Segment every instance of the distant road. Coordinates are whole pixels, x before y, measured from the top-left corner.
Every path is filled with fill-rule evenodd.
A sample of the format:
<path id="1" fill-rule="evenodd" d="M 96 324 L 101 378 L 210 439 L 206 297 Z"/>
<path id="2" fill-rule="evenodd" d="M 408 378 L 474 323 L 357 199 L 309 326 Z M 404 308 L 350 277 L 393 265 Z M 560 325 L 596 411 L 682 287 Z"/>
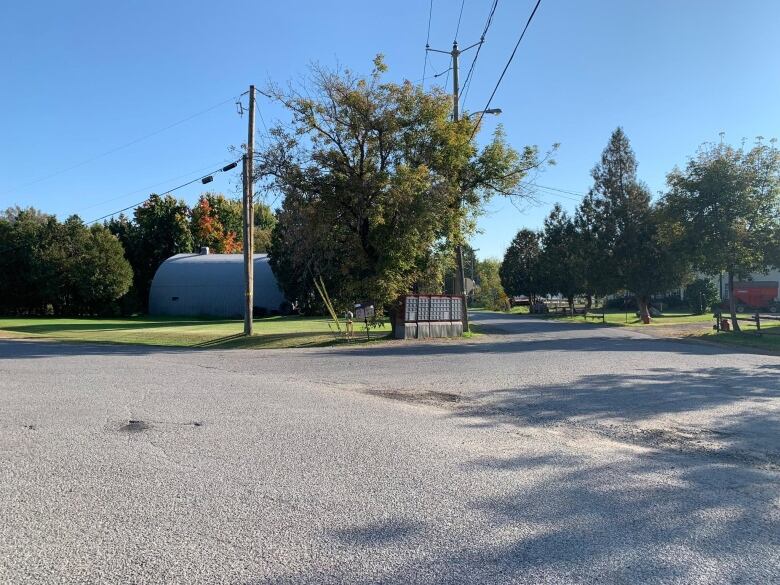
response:
<path id="1" fill-rule="evenodd" d="M 220 351 L 0 340 L 0 583 L 394 583 L 630 583 L 779 583 L 780 572 L 780 358 L 742 353 L 736 349 L 652 338 L 633 331 L 480 313 L 473 319 L 495 333 L 468 341 L 394 342 L 370 346 L 296 350 Z"/>

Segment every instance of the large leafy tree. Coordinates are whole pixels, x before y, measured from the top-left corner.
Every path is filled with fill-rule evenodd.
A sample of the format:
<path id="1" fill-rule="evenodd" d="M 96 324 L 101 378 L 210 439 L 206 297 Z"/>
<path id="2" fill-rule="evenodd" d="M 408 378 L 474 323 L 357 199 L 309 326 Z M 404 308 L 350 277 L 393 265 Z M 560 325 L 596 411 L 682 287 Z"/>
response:
<path id="1" fill-rule="evenodd" d="M 145 309 L 148 304 L 148 296 L 151 282 L 158 267 L 168 258 L 176 254 L 193 252 L 193 241 L 190 226 L 190 210 L 186 203 L 169 195 L 162 196 L 154 194 L 149 197 L 145 203 L 135 209 L 133 222 L 124 216 L 112 220 L 107 224 L 110 231 L 117 236 L 124 246 L 126 256 L 132 267 L 134 276 L 132 293 L 138 308 Z"/>
<path id="2" fill-rule="evenodd" d="M 505 310 L 509 309 L 509 299 L 502 285 L 500 274 L 501 261 L 494 259 L 487 259 L 482 261 L 478 262 L 477 267 L 480 283 L 475 295 L 475 303 L 493 310 Z"/>
<path id="3" fill-rule="evenodd" d="M 430 264 L 435 270 L 437 276 L 424 286 L 418 286 L 416 292 L 439 293 L 443 289 L 446 294 L 454 294 L 458 287 L 456 281 L 458 273 L 454 257 L 450 257 L 449 253 L 443 248 L 442 253 L 430 259 Z M 474 291 L 468 281 L 478 282 L 479 274 L 478 266 L 479 262 L 474 248 L 469 243 L 463 243 L 462 248 L 464 271 L 467 284 L 467 291 L 471 295 Z M 439 270 L 443 270 L 443 279 L 438 276 Z"/>
<path id="4" fill-rule="evenodd" d="M 87 228 L 78 216 L 71 216 L 61 224 L 49 223 L 46 257 L 43 261 L 44 265 L 48 264 L 49 270 L 46 289 L 55 313 L 76 315 L 105 313 L 111 309 L 112 303 L 127 293 L 131 285 L 133 275 L 131 267 L 125 257 L 123 248 L 117 237 L 110 233 L 104 226 L 96 225 Z"/>
<path id="5" fill-rule="evenodd" d="M 315 274 L 323 276 L 331 296 L 344 305 L 355 300 L 371 299 L 381 308 L 391 308 L 398 297 L 426 280 L 432 274 L 431 265 L 443 252 L 450 253 L 455 242 L 464 241 L 486 199 L 497 193 L 511 193 L 528 169 L 538 163 L 536 149 L 528 147 L 521 155 L 509 146 L 500 131 L 481 149 L 475 144 L 475 120 L 450 121 L 450 98 L 439 91 L 428 92 L 408 82 L 400 85 L 382 80 L 386 66 L 378 56 L 372 74 L 364 78 L 349 71 L 330 71 L 315 67 L 309 86 L 300 90 L 271 87 L 268 93 L 291 112 L 290 128 L 273 130 L 274 141 L 258 155 L 258 178 L 284 196 L 272 242 L 270 261 L 286 294 L 306 304 L 313 299 L 312 278 Z"/>
<path id="6" fill-rule="evenodd" d="M 241 237 L 243 228 L 242 217 L 242 205 L 240 200 L 230 199 L 221 194 L 208 192 L 201 195 L 191 214 L 191 230 L 194 247 L 208 246 L 217 253 L 239 253 L 242 249 Z"/>
<path id="7" fill-rule="evenodd" d="M 542 286 L 540 280 L 540 266 L 539 262 L 541 251 L 539 234 L 529 229 L 523 229 L 518 232 L 505 253 L 499 272 L 502 285 L 507 294 L 514 296 L 526 294 L 533 303 L 534 296 L 542 291 Z"/>
<path id="8" fill-rule="evenodd" d="M 102 314 L 112 310 L 116 301 L 128 291 L 132 278 L 132 273 L 119 240 L 102 226 L 86 227 L 78 216 L 72 216 L 62 223 L 33 209 L 5 213 L 0 219 L 0 242 L 15 244 L 5 249 L 0 268 L 6 276 L 0 280 L 0 310 L 4 313 L 73 315 Z"/>
<path id="9" fill-rule="evenodd" d="M 2 253 L 0 260 L 0 311 L 7 313 L 39 312 L 45 309 L 45 295 L 40 286 L 43 282 L 42 273 L 45 269 L 40 263 L 40 258 L 44 255 L 42 237 L 48 223 L 56 220 L 36 209 L 13 207 L 0 213 L 0 249 Z"/>
<path id="10" fill-rule="evenodd" d="M 683 241 L 695 267 L 703 273 L 712 275 L 724 272 L 728 275 L 730 307 L 733 329 L 739 330 L 733 291 L 735 278 L 746 277 L 749 273 L 766 271 L 770 267 L 780 265 L 778 254 L 778 236 L 780 232 L 780 153 L 773 142 L 767 144 L 760 139 L 753 148 L 735 147 L 725 144 L 705 144 L 683 169 L 674 169 L 667 178 L 669 189 L 663 199 L 663 206 L 671 226 L 669 231 Z"/>
<path id="11" fill-rule="evenodd" d="M 276 224 L 276 217 L 272 209 L 268 204 L 261 202 L 254 203 L 254 253 L 266 253 L 270 251 L 273 229 Z"/>

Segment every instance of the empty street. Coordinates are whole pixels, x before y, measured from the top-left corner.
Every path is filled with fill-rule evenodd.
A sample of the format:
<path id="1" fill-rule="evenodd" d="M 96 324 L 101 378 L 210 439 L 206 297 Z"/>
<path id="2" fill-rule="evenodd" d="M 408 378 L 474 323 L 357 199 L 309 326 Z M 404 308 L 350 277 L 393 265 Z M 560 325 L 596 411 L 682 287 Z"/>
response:
<path id="1" fill-rule="evenodd" d="M 184 350 L 124 345 L 92 345 L 0 340 L 0 581 L 12 583 L 119 583 L 768 583 L 780 581 L 780 358 L 701 344 L 661 340 L 630 331 L 481 313 L 474 320 L 491 333 L 468 341 L 394 342 L 358 347 L 245 351 Z"/>

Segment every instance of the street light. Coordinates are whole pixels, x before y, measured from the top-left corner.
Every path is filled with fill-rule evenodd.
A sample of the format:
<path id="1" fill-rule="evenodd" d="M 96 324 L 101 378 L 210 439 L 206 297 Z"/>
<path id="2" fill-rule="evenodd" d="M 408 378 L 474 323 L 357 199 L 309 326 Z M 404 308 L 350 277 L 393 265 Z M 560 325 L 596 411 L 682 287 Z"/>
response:
<path id="1" fill-rule="evenodd" d="M 470 119 L 472 115 L 482 114 L 499 115 L 503 112 L 501 108 L 491 108 L 481 111 L 482 112 L 477 112 L 466 114 L 463 116 Z"/>

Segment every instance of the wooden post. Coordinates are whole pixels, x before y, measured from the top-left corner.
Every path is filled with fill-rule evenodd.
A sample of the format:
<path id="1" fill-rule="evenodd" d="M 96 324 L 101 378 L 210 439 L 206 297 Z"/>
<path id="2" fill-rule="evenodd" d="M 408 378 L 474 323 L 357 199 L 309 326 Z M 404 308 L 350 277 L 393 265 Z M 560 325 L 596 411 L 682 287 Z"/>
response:
<path id="1" fill-rule="evenodd" d="M 253 285 L 254 281 L 253 258 L 254 239 L 253 212 L 253 168 L 255 120 L 255 86 L 251 84 L 249 90 L 248 133 L 246 151 L 244 158 L 243 175 L 243 234 L 245 289 L 245 305 L 244 334 L 248 336 L 253 335 Z"/>

